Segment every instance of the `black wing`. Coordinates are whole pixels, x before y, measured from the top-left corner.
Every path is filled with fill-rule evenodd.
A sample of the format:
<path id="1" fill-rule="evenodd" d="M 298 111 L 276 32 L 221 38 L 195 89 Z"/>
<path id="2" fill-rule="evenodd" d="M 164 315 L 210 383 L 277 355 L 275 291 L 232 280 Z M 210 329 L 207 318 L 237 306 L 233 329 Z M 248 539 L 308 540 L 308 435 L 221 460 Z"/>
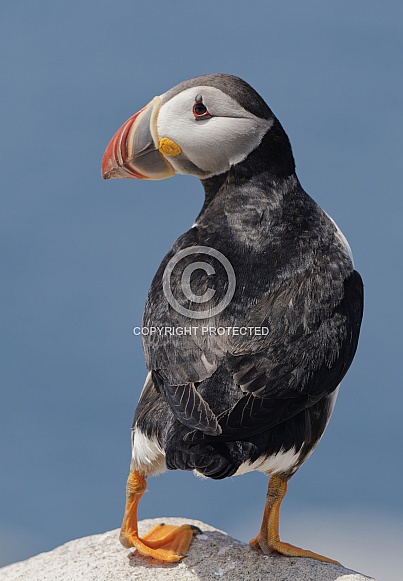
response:
<path id="1" fill-rule="evenodd" d="M 155 385 L 160 392 L 164 396 L 175 416 L 181 423 L 190 428 L 199 430 L 208 435 L 218 436 L 222 431 L 216 416 L 208 404 L 198 392 L 194 383 L 179 385 L 171 385 L 165 381 L 158 371 L 152 371 L 152 377 Z"/>
<path id="2" fill-rule="evenodd" d="M 294 336 L 281 343 L 275 342 L 264 351 L 236 356 L 228 354 L 227 365 L 234 379 L 245 393 L 231 408 L 220 414 L 218 420 L 223 432 L 213 440 L 243 440 L 262 432 L 294 416 L 303 410 L 310 407 L 337 388 L 350 366 L 356 351 L 363 311 L 363 285 L 359 273 L 354 271 L 344 283 L 344 296 L 330 316 L 318 323 L 315 331 Z M 191 441 L 212 439 L 205 434 L 194 431 L 187 435 L 186 440 Z"/>
<path id="3" fill-rule="evenodd" d="M 350 258 L 334 242 L 335 227 L 319 213 L 322 220 L 290 232 L 289 238 L 280 236 L 281 244 L 271 244 L 248 256 L 247 269 L 244 256 L 235 243 L 230 245 L 224 235 L 208 241 L 210 245 L 221 249 L 233 265 L 237 276 L 237 289 L 232 301 L 221 314 L 208 320 L 214 326 L 268 325 L 270 332 L 266 337 L 201 337 L 193 334 L 185 337 L 164 337 L 157 334 L 145 338 L 144 347 L 147 367 L 156 374 L 155 385 L 179 421 L 193 431 L 188 437 L 197 437 L 232 440 L 251 436 L 284 421 L 311 406 L 335 389 L 347 372 L 356 351 L 363 308 L 363 288 L 360 275 L 352 269 Z M 162 279 L 166 263 L 178 250 L 205 242 L 195 227 L 178 239 L 156 273 L 148 296 L 143 325 L 186 326 L 193 323 L 169 307 L 163 292 Z M 194 271 L 194 289 L 202 294 L 209 284 L 202 271 Z M 225 376 L 225 389 L 221 389 L 217 381 Z M 225 248 L 219 245 L 222 237 Z"/>

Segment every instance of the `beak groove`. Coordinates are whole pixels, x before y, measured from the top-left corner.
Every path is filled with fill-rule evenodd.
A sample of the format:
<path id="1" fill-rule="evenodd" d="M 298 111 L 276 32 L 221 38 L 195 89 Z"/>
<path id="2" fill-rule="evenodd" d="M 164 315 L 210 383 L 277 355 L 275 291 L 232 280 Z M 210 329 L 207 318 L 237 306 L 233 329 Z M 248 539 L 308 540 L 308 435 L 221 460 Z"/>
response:
<path id="1" fill-rule="evenodd" d="M 174 169 L 158 150 L 158 140 L 156 127 L 160 101 L 159 97 L 155 97 L 149 104 L 127 120 L 115 134 L 105 151 L 102 162 L 102 175 L 104 179 L 128 178 L 147 179 L 163 179 L 174 175 Z"/>
<path id="2" fill-rule="evenodd" d="M 102 175 L 104 179 L 125 178 L 143 178 L 145 177 L 129 165 L 129 160 L 127 138 L 137 117 L 144 111 L 144 108 L 128 119 L 115 134 L 106 149 L 102 161 Z"/>

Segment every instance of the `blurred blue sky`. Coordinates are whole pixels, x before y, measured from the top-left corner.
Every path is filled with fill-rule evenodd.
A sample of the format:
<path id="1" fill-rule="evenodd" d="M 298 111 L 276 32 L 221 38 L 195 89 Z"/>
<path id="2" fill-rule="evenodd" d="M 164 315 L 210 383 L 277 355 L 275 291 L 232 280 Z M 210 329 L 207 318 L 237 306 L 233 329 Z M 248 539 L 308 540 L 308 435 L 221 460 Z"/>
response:
<path id="1" fill-rule="evenodd" d="M 133 326 L 141 324 L 144 301 L 154 272 L 175 238 L 190 227 L 203 202 L 201 185 L 195 178 L 179 176 L 162 182 L 101 181 L 100 164 L 105 147 L 120 124 L 153 98 L 188 77 L 211 72 L 233 73 L 247 80 L 267 101 L 284 126 L 292 142 L 299 177 L 305 189 L 337 221 L 350 243 L 366 288 L 366 310 L 358 354 L 340 392 L 335 414 L 317 451 L 292 480 L 284 507 L 285 539 L 305 546 L 303 522 L 320 522 L 309 537 L 311 550 L 320 550 L 319 541 L 328 535 L 327 554 L 369 574 L 384 573 L 382 552 L 377 557 L 379 572 L 367 569 L 381 529 L 384 540 L 402 533 L 403 497 L 400 492 L 403 473 L 401 412 L 403 404 L 401 373 L 402 219 L 401 169 L 402 151 L 402 3 L 368 0 L 249 1 L 155 2 L 88 0 L 84 2 L 3 0 L 0 10 L 1 100 L 1 358 L 0 450 L 1 454 L 0 563 L 4 564 L 53 547 L 73 538 L 120 526 L 130 454 L 129 428 L 145 374 L 140 338 L 132 335 Z M 140 517 L 187 516 L 202 519 L 242 538 L 259 528 L 267 484 L 264 475 L 253 474 L 220 482 L 200 481 L 191 474 L 174 472 L 149 480 L 149 491 L 140 504 Z M 365 515 L 356 552 L 351 551 L 353 540 L 339 531 L 356 527 L 356 514 Z"/>

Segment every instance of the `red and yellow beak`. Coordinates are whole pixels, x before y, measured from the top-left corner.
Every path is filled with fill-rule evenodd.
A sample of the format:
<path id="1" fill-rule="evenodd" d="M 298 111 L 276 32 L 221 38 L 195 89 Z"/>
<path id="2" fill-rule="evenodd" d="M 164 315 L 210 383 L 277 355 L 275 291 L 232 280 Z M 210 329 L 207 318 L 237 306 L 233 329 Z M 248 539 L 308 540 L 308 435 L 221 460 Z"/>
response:
<path id="1" fill-rule="evenodd" d="M 157 120 L 160 107 L 160 97 L 155 97 L 149 104 L 126 121 L 113 137 L 105 151 L 102 162 L 102 175 L 104 179 L 132 178 L 158 180 L 173 176 L 175 172 L 171 164 L 167 161 L 162 152 L 171 155 L 178 155 L 180 150 L 174 153 L 166 152 L 167 138 L 159 139 L 157 132 Z"/>

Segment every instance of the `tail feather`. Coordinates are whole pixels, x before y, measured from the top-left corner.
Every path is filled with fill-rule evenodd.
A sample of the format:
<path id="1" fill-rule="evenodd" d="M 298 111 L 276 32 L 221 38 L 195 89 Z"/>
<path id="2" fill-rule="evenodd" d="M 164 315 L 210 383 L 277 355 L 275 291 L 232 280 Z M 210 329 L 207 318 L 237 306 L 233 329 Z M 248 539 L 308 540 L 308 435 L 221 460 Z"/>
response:
<path id="1" fill-rule="evenodd" d="M 226 443 L 222 442 L 212 443 L 202 443 L 194 444 L 183 441 L 183 437 L 186 432 L 185 430 L 172 430 L 172 438 L 168 438 L 165 448 L 165 459 L 167 468 L 173 470 L 177 469 L 184 470 L 194 470 L 207 477 L 214 479 L 222 479 L 231 476 L 235 473 L 242 462 L 240 444 L 236 442 Z"/>

